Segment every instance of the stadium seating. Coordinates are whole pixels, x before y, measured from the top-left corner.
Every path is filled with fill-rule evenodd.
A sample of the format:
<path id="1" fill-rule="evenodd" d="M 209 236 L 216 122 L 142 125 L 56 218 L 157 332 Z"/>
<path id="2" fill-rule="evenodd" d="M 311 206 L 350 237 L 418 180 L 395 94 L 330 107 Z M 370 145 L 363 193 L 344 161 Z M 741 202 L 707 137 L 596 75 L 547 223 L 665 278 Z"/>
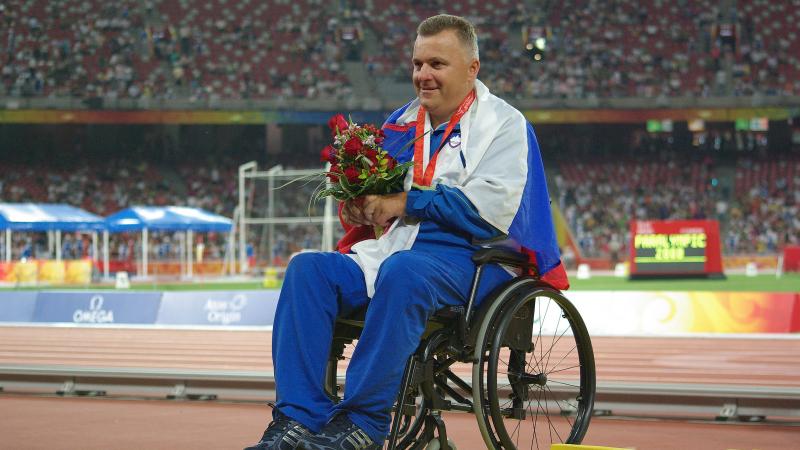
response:
<path id="1" fill-rule="evenodd" d="M 586 161 L 576 164 L 571 160 L 547 167 L 552 179 L 551 195 L 560 207 L 584 256 L 623 261 L 627 256 L 629 220 L 638 218 L 659 219 L 693 219 L 710 218 L 720 220 L 724 254 L 773 254 L 785 245 L 797 244 L 800 231 L 800 158 L 788 156 L 770 159 L 740 158 L 728 181 L 721 176 L 726 164 L 707 160 L 680 166 L 681 155 L 671 159 L 654 162 L 644 162 L 632 159 L 609 162 Z M 177 204 L 197 207 L 230 216 L 238 200 L 236 196 L 236 164 L 232 161 L 215 163 L 213 168 L 201 162 L 185 162 L 173 169 L 144 163 L 130 170 L 117 161 L 71 170 L 39 168 L 35 171 L 25 165 L 3 164 L 0 168 L 0 197 L 11 202 L 29 202 L 70 203 L 100 215 L 107 215 L 131 205 L 140 204 L 164 205 Z M 314 226 L 299 225 L 276 229 L 276 258 L 285 262 L 291 253 L 302 249 L 318 247 L 320 236 Z M 281 190 L 275 211 L 276 216 L 306 215 L 312 185 Z M 127 242 L 125 236 L 112 240 L 112 254 L 121 254 L 123 260 L 129 253 L 119 249 L 120 242 Z M 717 186 L 728 185 L 735 187 L 733 192 L 724 191 L 711 182 L 717 178 Z M 209 255 L 221 255 L 223 250 L 213 251 L 209 242 Z M 309 157 L 307 167 L 316 167 L 316 162 Z M 253 235 L 252 240 L 261 241 L 260 236 Z M 220 237 L 216 245 L 224 246 Z"/>
<path id="2" fill-rule="evenodd" d="M 800 87 L 800 34 L 792 29 L 800 18 L 795 3 L 743 0 L 724 12 L 717 1 L 677 2 L 620 0 L 612 7 L 596 2 L 547 2 L 535 11 L 508 0 L 491 4 L 472 0 L 448 2 L 413 2 L 403 6 L 388 0 L 350 0 L 327 6 L 318 1 L 126 0 L 110 3 L 97 0 L 67 0 L 56 2 L 25 0 L 5 4 L 0 11 L 6 32 L 4 64 L 0 70 L 3 94 L 9 97 L 73 97 L 91 102 L 94 98 L 215 99 L 346 98 L 352 91 L 345 67 L 348 60 L 362 61 L 376 79 L 407 82 L 410 68 L 399 62 L 410 60 L 409 32 L 423 18 L 444 9 L 474 19 L 481 33 L 481 78 L 497 93 L 509 99 L 742 95 L 799 95 Z M 585 256 L 623 260 L 626 254 L 628 221 L 633 218 L 718 218 L 721 223 L 724 253 L 771 253 L 785 244 L 797 243 L 800 165 L 796 156 L 735 158 L 728 161 L 703 160 L 681 165 L 680 155 L 662 155 L 657 162 L 637 160 L 628 152 L 610 162 L 594 162 L 582 156 L 547 165 L 554 182 L 553 199 L 557 199 Z M 66 202 L 104 216 L 133 204 L 186 204 L 230 216 L 236 204 L 236 158 L 182 162 L 167 168 L 145 159 L 132 167 L 127 161 L 93 161 L 78 168 L 36 167 L 19 162 L 0 162 L 0 199 L 11 202 Z M 277 230 L 277 258 L 282 259 L 304 247 L 318 246 L 319 234 L 307 226 Z M 271 156 L 270 165 L 317 167 L 317 159 L 304 153 L 287 151 Z M 278 216 L 304 210 L 310 193 L 301 191 L 278 206 Z M 522 46 L 540 36 L 548 39 L 542 61 L 533 62 Z M 737 38 L 735 49 L 724 36 L 731 26 Z M 733 190 L 723 192 L 712 180 Z M 560 147 L 548 139 L 549 149 Z"/>
<path id="3" fill-rule="evenodd" d="M 9 32 L 6 47 L 7 61 L 1 72 L 5 95 L 15 97 L 142 98 L 166 99 L 185 98 L 195 101 L 215 99 L 346 98 L 353 90 L 342 64 L 347 60 L 364 61 L 371 75 L 406 80 L 411 66 L 397 63 L 410 60 L 409 32 L 425 17 L 443 10 L 469 17 L 479 25 L 482 54 L 482 77 L 494 91 L 511 98 L 671 97 L 726 95 L 800 95 L 800 35 L 790 31 L 800 15 L 797 8 L 758 0 L 741 1 L 732 14 L 720 12 L 720 3 L 710 0 L 680 3 L 622 0 L 611 9 L 600 3 L 570 1 L 546 4 L 533 12 L 508 0 L 495 4 L 461 0 L 444 4 L 417 2 L 402 7 L 388 0 L 353 1 L 327 6 L 315 1 L 154 0 L 146 3 L 131 0 L 109 3 L 98 0 L 69 0 L 53 3 L 29 0 L 6 5 L 1 15 Z M 537 37 L 546 37 L 545 58 L 535 64 L 523 48 Z M 730 25 L 740 36 L 736 48 L 728 47 L 717 31 Z"/>
<path id="4" fill-rule="evenodd" d="M 773 95 L 797 95 L 800 89 L 800 36 L 797 32 L 796 25 L 800 19 L 800 10 L 796 2 L 770 2 L 763 0 L 745 0 L 737 2 L 738 29 L 736 31 L 739 43 L 738 50 L 735 55 L 737 65 L 734 74 L 737 80 L 737 95 L 751 95 L 757 92 Z"/>
<path id="5" fill-rule="evenodd" d="M 11 34 L 6 48 L 8 60 L 1 73 L 6 95 L 26 97 L 34 96 L 167 99 L 181 97 L 197 100 L 212 98 L 272 98 L 276 96 L 303 97 L 340 97 L 348 92 L 349 81 L 341 72 L 339 44 L 330 39 L 328 17 L 311 2 L 272 1 L 268 2 L 243 1 L 234 4 L 223 1 L 152 1 L 143 6 L 138 0 L 109 3 L 96 0 L 60 2 L 56 4 L 28 0 L 17 5 L 7 5 L 2 14 Z"/>
<path id="6" fill-rule="evenodd" d="M 786 246 L 800 244 L 800 158 L 795 156 L 777 159 L 740 159 L 737 164 L 735 175 L 735 199 L 726 221 L 727 233 L 723 235 L 725 248 L 731 253 L 775 253 Z"/>
<path id="7" fill-rule="evenodd" d="M 679 167 L 680 158 L 656 162 L 616 161 L 612 163 L 561 163 L 554 181 L 556 196 L 584 256 L 624 260 L 628 250 L 629 219 L 720 219 L 724 254 L 773 254 L 786 245 L 797 243 L 800 235 L 800 188 L 800 162 L 796 157 L 785 156 L 767 160 L 739 159 L 732 180 L 723 180 L 719 173 L 726 163 L 713 163 L 709 160 Z M 734 193 L 727 193 L 718 186 L 735 185 Z"/>

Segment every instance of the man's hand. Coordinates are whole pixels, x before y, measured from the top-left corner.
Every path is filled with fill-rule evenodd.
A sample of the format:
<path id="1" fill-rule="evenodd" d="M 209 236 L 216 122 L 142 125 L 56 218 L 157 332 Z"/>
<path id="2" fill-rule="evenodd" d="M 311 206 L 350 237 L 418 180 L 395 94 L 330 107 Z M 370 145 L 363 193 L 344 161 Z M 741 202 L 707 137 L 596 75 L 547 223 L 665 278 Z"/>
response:
<path id="1" fill-rule="evenodd" d="M 356 198 L 358 199 L 350 200 L 345 202 L 341 211 L 341 214 L 344 221 L 352 225 L 372 225 L 372 223 L 365 218 L 363 210 L 363 198 Z"/>
<path id="2" fill-rule="evenodd" d="M 362 210 L 364 218 L 368 221 L 370 225 L 387 227 L 391 224 L 391 220 L 395 218 L 400 218 L 404 216 L 407 196 L 406 191 L 401 193 L 382 195 L 368 195 L 364 197 Z"/>

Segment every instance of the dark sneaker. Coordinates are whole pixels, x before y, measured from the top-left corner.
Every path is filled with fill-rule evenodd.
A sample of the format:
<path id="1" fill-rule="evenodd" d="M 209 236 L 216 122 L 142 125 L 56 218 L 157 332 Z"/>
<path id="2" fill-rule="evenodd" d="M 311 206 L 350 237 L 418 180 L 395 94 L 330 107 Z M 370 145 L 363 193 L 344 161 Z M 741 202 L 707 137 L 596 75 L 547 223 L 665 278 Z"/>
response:
<path id="1" fill-rule="evenodd" d="M 273 420 L 264 432 L 259 442 L 253 446 L 249 447 L 243 450 L 291 450 L 296 449 L 301 438 L 312 435 L 306 427 L 275 409 Z"/>
<path id="2" fill-rule="evenodd" d="M 378 450 L 383 447 L 376 443 L 360 428 L 351 421 L 346 414 L 341 413 L 332 419 L 318 434 L 305 436 L 300 442 L 298 449 L 313 450 Z"/>

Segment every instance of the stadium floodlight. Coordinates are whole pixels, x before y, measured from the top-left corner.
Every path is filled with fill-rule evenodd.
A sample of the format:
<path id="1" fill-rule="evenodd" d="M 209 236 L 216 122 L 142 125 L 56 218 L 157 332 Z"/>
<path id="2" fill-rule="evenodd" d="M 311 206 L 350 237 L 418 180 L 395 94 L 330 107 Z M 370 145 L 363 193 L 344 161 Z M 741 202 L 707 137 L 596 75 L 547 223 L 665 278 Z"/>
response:
<path id="1" fill-rule="evenodd" d="M 546 38 L 542 37 L 538 37 L 531 42 L 525 43 L 525 49 L 526 53 L 530 55 L 533 60 L 537 61 L 541 61 L 543 58 L 546 46 Z"/>

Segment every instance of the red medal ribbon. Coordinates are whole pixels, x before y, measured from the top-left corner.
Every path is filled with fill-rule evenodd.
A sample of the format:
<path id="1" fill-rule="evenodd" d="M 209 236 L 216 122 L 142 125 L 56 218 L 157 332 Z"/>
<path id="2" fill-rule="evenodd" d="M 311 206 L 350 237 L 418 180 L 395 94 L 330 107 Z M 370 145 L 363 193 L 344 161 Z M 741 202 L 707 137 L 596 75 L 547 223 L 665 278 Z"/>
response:
<path id="1" fill-rule="evenodd" d="M 446 128 L 441 141 L 431 158 L 427 166 L 423 171 L 424 157 L 424 144 L 425 140 L 421 138 L 424 135 L 426 111 L 422 105 L 420 105 L 417 117 L 415 134 L 414 167 L 414 176 L 413 180 L 415 184 L 423 186 L 430 186 L 432 181 L 439 152 L 444 145 L 455 126 L 466 113 L 476 97 L 474 88 L 462 101 L 451 118 Z M 424 138 L 429 140 L 429 136 Z"/>

